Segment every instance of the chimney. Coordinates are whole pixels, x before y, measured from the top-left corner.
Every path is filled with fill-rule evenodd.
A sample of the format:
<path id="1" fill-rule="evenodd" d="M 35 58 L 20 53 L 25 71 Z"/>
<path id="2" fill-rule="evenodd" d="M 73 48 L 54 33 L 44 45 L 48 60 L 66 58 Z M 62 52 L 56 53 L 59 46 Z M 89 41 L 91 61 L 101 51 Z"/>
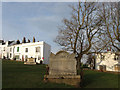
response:
<path id="1" fill-rule="evenodd" d="M 19 44 L 20 44 L 20 41 L 18 39 L 16 43 Z"/>
<path id="2" fill-rule="evenodd" d="M 28 43 L 30 43 L 30 40 L 28 38 Z"/>
<path id="3" fill-rule="evenodd" d="M 22 43 L 26 43 L 26 38 L 24 36 L 23 39 Z"/>
<path id="4" fill-rule="evenodd" d="M 35 42 L 35 37 L 33 37 L 33 42 Z"/>
<path id="5" fill-rule="evenodd" d="M 107 51 L 111 51 L 111 47 L 109 47 L 108 46 Z"/>

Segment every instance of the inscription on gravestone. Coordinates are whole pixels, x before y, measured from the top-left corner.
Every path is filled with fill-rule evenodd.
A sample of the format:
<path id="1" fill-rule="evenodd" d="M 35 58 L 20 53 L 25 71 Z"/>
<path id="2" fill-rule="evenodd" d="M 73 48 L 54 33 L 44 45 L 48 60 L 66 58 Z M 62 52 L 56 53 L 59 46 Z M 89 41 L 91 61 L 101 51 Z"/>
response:
<path id="1" fill-rule="evenodd" d="M 49 75 L 76 75 L 76 64 L 75 55 L 74 54 L 68 55 L 70 54 L 64 51 L 62 51 L 58 52 L 56 55 L 52 55 L 50 58 L 50 62 L 49 64 L 50 70 L 49 71 Z"/>

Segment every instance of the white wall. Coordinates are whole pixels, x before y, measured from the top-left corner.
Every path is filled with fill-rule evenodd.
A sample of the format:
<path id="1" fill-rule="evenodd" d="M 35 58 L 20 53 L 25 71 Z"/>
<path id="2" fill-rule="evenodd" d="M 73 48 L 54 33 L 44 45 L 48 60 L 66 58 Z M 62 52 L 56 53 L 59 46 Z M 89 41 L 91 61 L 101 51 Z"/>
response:
<path id="1" fill-rule="evenodd" d="M 40 59 L 42 59 L 43 55 L 43 42 L 38 42 L 34 43 L 27 43 L 29 44 L 25 43 L 27 44 L 22 44 L 22 54 L 24 57 L 24 59 L 26 54 L 28 57 L 29 58 L 34 57 L 32 58 L 36 58 L 36 62 L 40 63 Z M 36 47 L 40 47 L 40 52 L 36 52 Z M 28 48 L 28 52 L 25 52 L 25 49 Z M 38 57 L 40 57 L 39 61 L 38 58 Z"/>
<path id="2" fill-rule="evenodd" d="M 48 44 L 44 42 L 44 51 L 43 49 L 44 58 L 43 63 L 45 64 L 49 64 L 49 59 L 51 51 L 51 46 Z"/>
<path id="3" fill-rule="evenodd" d="M 26 55 L 28 58 L 32 58 L 30 57 L 35 58 L 36 58 L 36 62 L 39 63 L 40 63 L 40 60 L 42 60 L 44 64 L 47 64 L 48 63 L 51 50 L 50 49 L 50 45 L 49 45 L 42 41 L 43 42 L 38 42 L 32 43 L 34 42 L 29 43 L 25 43 L 16 45 L 14 45 L 15 49 L 14 50 L 14 55 L 19 55 L 20 57 L 19 61 L 20 59 L 22 62 L 22 55 L 24 57 L 24 61 L 26 61 Z M 40 47 L 40 52 L 36 52 L 36 47 Z M 25 49 L 28 48 L 28 52 L 25 52 Z M 19 47 L 19 52 L 17 52 L 17 47 Z M 42 59 L 44 56 L 44 60 Z"/>
<path id="4" fill-rule="evenodd" d="M 42 41 L 40 42 L 36 42 L 24 43 L 10 46 L 9 47 L 7 42 L 5 45 L 0 45 L 0 48 L 1 52 L 0 53 L 2 53 L 2 59 L 4 55 L 6 58 L 7 56 L 8 55 L 10 59 L 14 59 L 15 56 L 18 55 L 19 55 L 19 59 L 15 59 L 17 60 L 22 61 L 23 57 L 25 62 L 26 60 L 26 56 L 29 58 L 34 57 L 32 58 L 36 58 L 36 62 L 39 63 L 40 63 L 40 60 L 42 60 L 44 64 L 48 64 L 49 62 L 49 57 L 51 52 L 51 48 L 50 45 L 49 45 L 46 43 Z M 40 52 L 36 52 L 36 47 L 40 47 Z M 25 49 L 28 48 L 28 52 L 25 52 Z M 19 47 L 19 52 L 17 52 L 17 47 Z M 5 46 L 5 51 L 3 51 L 3 50 Z M 44 60 L 42 59 L 44 56 Z M 11 52 L 10 50 L 11 48 Z"/>
<path id="5" fill-rule="evenodd" d="M 119 61 L 115 60 L 114 59 L 115 54 L 110 52 L 106 53 L 100 53 L 105 56 L 105 57 L 102 61 L 101 56 L 100 54 L 96 54 L 97 58 L 96 56 L 96 65 L 95 66 L 97 67 L 95 67 L 98 71 L 99 69 L 99 65 L 106 65 L 106 71 L 115 71 L 114 65 L 118 64 L 118 62 Z"/>
<path id="6" fill-rule="evenodd" d="M 1 51 L 2 55 L 1 55 L 3 59 L 4 55 L 7 59 L 7 56 L 9 56 L 9 51 L 7 45 L 8 44 L 5 44 L 0 46 L 1 47 Z"/>
<path id="7" fill-rule="evenodd" d="M 2 57 L 2 47 L 1 46 L 3 45 L 0 45 L 0 60 Z"/>
<path id="8" fill-rule="evenodd" d="M 14 46 L 9 46 L 9 58 L 12 59 L 14 58 Z M 11 52 L 10 50 L 11 48 Z M 11 54 L 11 55 L 10 56 L 10 54 Z"/>
<path id="9" fill-rule="evenodd" d="M 14 52 L 14 56 L 13 57 L 15 57 L 17 55 L 19 55 L 19 59 L 16 60 L 22 60 L 22 55 L 21 57 L 22 51 L 22 44 L 17 44 L 19 45 L 14 45 L 14 50 L 13 48 Z M 17 47 L 19 47 L 19 52 L 17 52 Z"/>

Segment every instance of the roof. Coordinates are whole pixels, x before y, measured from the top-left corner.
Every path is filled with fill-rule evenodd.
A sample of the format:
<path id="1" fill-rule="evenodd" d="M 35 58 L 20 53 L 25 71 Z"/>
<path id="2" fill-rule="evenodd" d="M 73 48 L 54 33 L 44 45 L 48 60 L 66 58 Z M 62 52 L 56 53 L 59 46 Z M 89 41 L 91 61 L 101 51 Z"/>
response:
<path id="1" fill-rule="evenodd" d="M 0 39 L 0 43 L 3 43 L 5 41 L 1 40 Z"/>
<path id="2" fill-rule="evenodd" d="M 14 41 L 10 43 L 9 46 L 15 45 L 17 43 Z"/>

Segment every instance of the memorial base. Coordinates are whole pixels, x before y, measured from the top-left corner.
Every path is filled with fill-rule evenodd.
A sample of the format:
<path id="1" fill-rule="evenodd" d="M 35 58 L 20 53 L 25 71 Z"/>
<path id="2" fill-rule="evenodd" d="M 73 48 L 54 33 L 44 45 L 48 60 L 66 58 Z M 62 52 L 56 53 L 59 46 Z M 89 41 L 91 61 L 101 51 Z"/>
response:
<path id="1" fill-rule="evenodd" d="M 26 63 L 25 61 L 24 64 L 33 65 L 35 65 L 36 64 L 35 59 L 36 58 L 28 58 Z"/>
<path id="2" fill-rule="evenodd" d="M 24 64 L 32 65 L 36 65 L 36 62 L 24 62 Z"/>
<path id="3" fill-rule="evenodd" d="M 62 76 L 48 75 L 44 75 L 44 81 L 47 82 L 60 83 L 64 83 L 70 85 L 71 85 L 79 87 L 80 85 L 80 75 L 74 75 L 68 76 L 66 75 Z"/>

